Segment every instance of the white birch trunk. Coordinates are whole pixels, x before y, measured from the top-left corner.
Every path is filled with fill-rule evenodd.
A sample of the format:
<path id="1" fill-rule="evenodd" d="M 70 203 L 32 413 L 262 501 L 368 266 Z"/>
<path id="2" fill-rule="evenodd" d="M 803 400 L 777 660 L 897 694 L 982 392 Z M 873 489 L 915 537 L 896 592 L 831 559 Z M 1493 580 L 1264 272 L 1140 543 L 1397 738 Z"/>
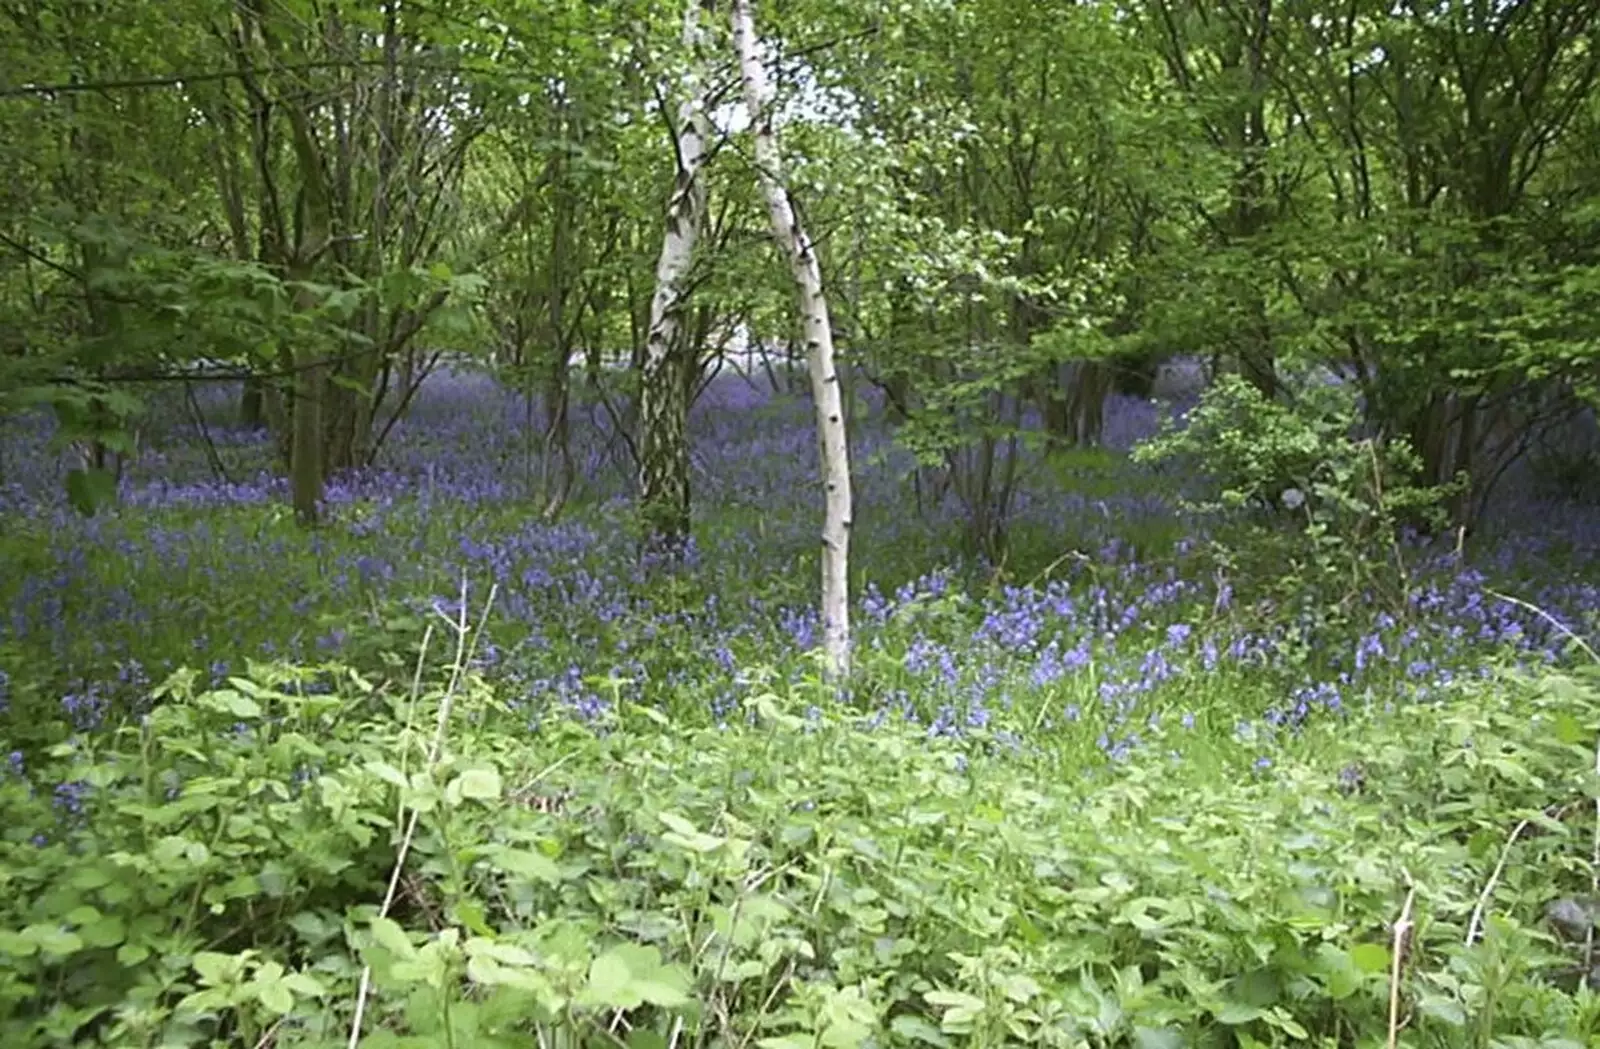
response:
<path id="1" fill-rule="evenodd" d="M 766 198 L 773 235 L 787 256 L 798 293 L 816 415 L 825 503 L 821 565 L 821 609 L 827 672 L 837 681 L 849 673 L 850 649 L 848 558 L 852 500 L 847 436 L 839 378 L 835 368 L 833 336 L 819 263 L 812 244 L 791 203 L 782 166 L 782 157 L 774 127 L 765 72 L 757 52 L 757 38 L 748 0 L 733 0 L 731 15 L 734 46 L 738 57 L 746 106 L 754 136 L 754 153 L 760 185 Z"/>
<path id="2" fill-rule="evenodd" d="M 640 412 L 640 504 L 648 541 L 664 541 L 673 546 L 687 538 L 689 522 L 689 462 L 686 431 L 688 407 L 674 351 L 679 350 L 687 295 L 683 284 L 689 272 L 706 209 L 706 189 L 701 175 L 710 128 L 706 110 L 706 85 L 701 69 L 700 0 L 686 0 L 682 43 L 695 75 L 678 108 L 674 143 L 676 175 L 674 190 L 668 203 L 641 373 Z"/>

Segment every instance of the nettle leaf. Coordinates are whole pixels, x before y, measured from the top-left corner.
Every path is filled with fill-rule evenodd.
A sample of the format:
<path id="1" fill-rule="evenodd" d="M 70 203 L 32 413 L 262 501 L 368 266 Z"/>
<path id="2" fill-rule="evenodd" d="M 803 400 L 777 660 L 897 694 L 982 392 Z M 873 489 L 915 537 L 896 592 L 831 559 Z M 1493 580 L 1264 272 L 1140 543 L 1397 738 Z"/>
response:
<path id="1" fill-rule="evenodd" d="M 480 768 L 466 771 L 456 778 L 447 789 L 447 794 L 455 794 L 462 798 L 483 801 L 497 801 L 501 795 L 503 787 L 501 776 L 497 770 L 490 768 Z"/>
<path id="2" fill-rule="evenodd" d="M 893 1018 L 890 1023 L 890 1029 L 900 1037 L 945 1049 L 952 1044 L 950 1039 L 941 1031 L 921 1017 L 913 1014 L 903 1014 Z"/>
<path id="3" fill-rule="evenodd" d="M 262 711 L 260 704 L 251 698 L 231 689 L 226 689 L 205 693 L 198 701 L 210 708 L 233 716 L 240 719 L 255 719 L 261 717 Z"/>
<path id="4" fill-rule="evenodd" d="M 409 789 L 410 784 L 405 775 L 402 771 L 388 762 L 376 760 L 367 762 L 362 767 L 367 771 L 385 782 L 397 787 L 403 791 Z"/>
<path id="5" fill-rule="evenodd" d="M 259 981 L 254 989 L 258 1001 L 269 1011 L 277 1015 L 285 1015 L 292 1011 L 294 1004 L 294 995 L 288 985 L 281 979 Z"/>
<path id="6" fill-rule="evenodd" d="M 554 886 L 564 880 L 560 867 L 552 858 L 534 850 L 513 848 L 506 846 L 496 846 L 485 850 L 484 855 L 491 865 L 504 873 Z"/>
<path id="7" fill-rule="evenodd" d="M 192 961 L 192 965 L 201 978 L 203 985 L 215 987 L 237 981 L 242 975 L 246 959 L 237 955 L 231 955 L 212 952 L 197 952 Z"/>
<path id="8" fill-rule="evenodd" d="M 1424 993 L 1417 998 L 1417 1008 L 1423 1015 L 1453 1027 L 1464 1027 L 1467 1021 L 1467 1015 L 1462 1003 L 1453 998 L 1438 993 Z"/>
<path id="9" fill-rule="evenodd" d="M 1362 971 L 1355 964 L 1350 953 L 1330 943 L 1322 943 L 1314 954 L 1313 969 L 1323 980 L 1330 998 L 1336 1001 L 1344 999 L 1359 990 L 1364 978 Z"/>
<path id="10" fill-rule="evenodd" d="M 653 946 L 622 944 L 611 948 L 591 963 L 588 983 L 579 1000 L 581 1004 L 627 1009 L 635 1008 L 645 1003 L 671 1008 L 687 1004 L 690 983 L 686 974 L 676 966 L 663 965 L 659 950 Z"/>
<path id="11" fill-rule="evenodd" d="M 632 974 L 625 959 L 614 950 L 594 959 L 589 969 L 588 982 L 579 1000 L 584 1004 L 626 1009 L 637 1008 L 644 999 L 632 989 Z"/>
<path id="12" fill-rule="evenodd" d="M 658 813 L 658 817 L 670 830 L 662 835 L 663 840 L 692 852 L 704 854 L 714 851 L 722 846 L 727 839 L 698 831 L 692 823 L 683 817 L 671 812 Z"/>
<path id="13" fill-rule="evenodd" d="M 1134 1042 L 1137 1049 L 1180 1049 L 1188 1043 L 1180 1031 L 1168 1028 L 1136 1027 L 1133 1032 Z"/>
<path id="14" fill-rule="evenodd" d="M 406 959 L 414 958 L 417 952 L 409 937 L 400 925 L 391 919 L 380 917 L 376 917 L 371 920 L 370 929 L 376 944 L 396 957 Z"/>
<path id="15" fill-rule="evenodd" d="M 1350 948 L 1350 958 L 1356 968 L 1367 973 L 1379 973 L 1388 971 L 1390 967 L 1390 951 L 1385 945 L 1374 943 L 1363 943 Z"/>
<path id="16" fill-rule="evenodd" d="M 976 1020 L 986 1008 L 986 1003 L 983 999 L 964 992 L 952 990 L 934 990 L 923 993 L 923 997 L 932 1006 L 943 1009 L 941 1026 L 945 1032 L 953 1034 L 967 1033 L 971 1031 Z"/>
<path id="17" fill-rule="evenodd" d="M 1240 1025 L 1252 1022 L 1259 1019 L 1266 1013 L 1265 1009 L 1259 1006 L 1242 1002 L 1228 1002 L 1215 1012 L 1215 1016 L 1218 1022 L 1229 1025 Z"/>

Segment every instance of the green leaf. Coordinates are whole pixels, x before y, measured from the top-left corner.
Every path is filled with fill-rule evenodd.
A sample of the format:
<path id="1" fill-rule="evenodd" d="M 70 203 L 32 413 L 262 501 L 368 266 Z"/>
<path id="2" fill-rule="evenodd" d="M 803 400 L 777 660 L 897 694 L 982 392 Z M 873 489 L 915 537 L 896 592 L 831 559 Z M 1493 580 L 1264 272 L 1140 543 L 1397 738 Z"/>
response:
<path id="1" fill-rule="evenodd" d="M 403 772 L 390 763 L 382 761 L 369 761 L 363 766 L 365 770 L 387 783 L 406 791 L 410 784 Z"/>
<path id="2" fill-rule="evenodd" d="M 784 1035 L 767 1037 L 758 1040 L 757 1045 L 764 1049 L 814 1049 L 814 1040 L 812 1036 L 797 1032 Z"/>
<path id="3" fill-rule="evenodd" d="M 260 984 L 257 990 L 257 998 L 266 1009 L 277 1015 L 284 1015 L 292 1011 L 294 1004 L 294 995 L 283 980 L 275 980 Z"/>
<path id="4" fill-rule="evenodd" d="M 416 949 L 403 929 L 391 919 L 380 917 L 372 918 L 370 929 L 376 943 L 397 958 L 409 959 L 416 955 Z"/>
<path id="5" fill-rule="evenodd" d="M 100 917 L 80 927 L 78 931 L 87 946 L 98 948 L 106 948 L 121 944 L 126 936 L 125 926 L 121 918 L 114 915 Z"/>
<path id="6" fill-rule="evenodd" d="M 467 799 L 486 801 L 498 800 L 502 792 L 502 779 L 495 769 L 472 769 L 460 774 L 450 789 L 459 790 L 460 796 Z"/>
<path id="7" fill-rule="evenodd" d="M 614 949 L 594 959 L 591 964 L 584 996 L 585 1001 L 594 1004 L 617 1008 L 636 1008 L 643 1000 L 631 990 L 632 974 L 625 960 Z"/>
<path id="8" fill-rule="evenodd" d="M 1418 997 L 1417 1006 L 1420 1012 L 1431 1018 L 1453 1027 L 1464 1027 L 1467 1021 L 1467 1016 L 1461 1002 L 1437 993 L 1424 993 Z"/>
<path id="9" fill-rule="evenodd" d="M 936 1027 L 921 1017 L 911 1014 L 902 1014 L 894 1018 L 890 1024 L 890 1029 L 903 1038 L 946 1049 L 951 1044 L 950 1039 Z"/>
<path id="10" fill-rule="evenodd" d="M 1554 719 L 1554 734 L 1559 741 L 1566 744 L 1586 743 L 1588 739 L 1588 734 L 1576 718 L 1566 711 L 1556 711 Z"/>
<path id="11" fill-rule="evenodd" d="M 125 943 L 117 950 L 116 959 L 119 964 L 129 968 L 140 964 L 151 956 L 151 950 L 143 944 L 133 943 Z"/>
<path id="12" fill-rule="evenodd" d="M 961 1008 L 975 1011 L 982 1010 L 986 1004 L 983 999 L 967 993 L 953 990 L 932 990 L 924 993 L 923 997 L 930 1004 L 938 1007 L 951 1008 Z"/>
<path id="13" fill-rule="evenodd" d="M 0 930 L 0 953 L 15 958 L 24 958 L 29 957 L 36 953 L 39 947 L 36 941 L 16 932 L 8 930 Z"/>
<path id="14" fill-rule="evenodd" d="M 37 945 L 40 953 L 52 957 L 63 958 L 75 953 L 83 948 L 83 941 L 77 934 L 46 923 L 38 923 L 27 927 L 22 932 L 22 937 Z"/>
<path id="15" fill-rule="evenodd" d="M 1218 1022 L 1229 1025 L 1239 1025 L 1249 1023 L 1261 1018 L 1266 1011 L 1259 1006 L 1241 1002 L 1227 1002 L 1214 1014 Z"/>
<path id="16" fill-rule="evenodd" d="M 66 486 L 69 504 L 83 516 L 92 516 L 100 509 L 114 502 L 116 497 L 116 481 L 112 474 L 105 470 L 96 468 L 70 470 L 66 478 Z"/>
<path id="17" fill-rule="evenodd" d="M 530 849 L 518 849 L 501 846 L 486 851 L 486 858 L 494 867 L 507 874 L 550 885 L 559 884 L 563 879 L 561 869 L 552 858 Z"/>
<path id="18" fill-rule="evenodd" d="M 1313 970 L 1323 978 L 1330 998 L 1338 1001 L 1350 996 L 1360 988 L 1364 975 L 1355 965 L 1349 953 L 1330 943 L 1324 943 L 1319 946 L 1314 958 Z"/>
<path id="19" fill-rule="evenodd" d="M 236 981 L 242 972 L 243 961 L 236 956 L 214 952 L 197 952 L 192 961 L 192 965 L 201 978 L 203 985 L 210 986 L 219 986 Z"/>
<path id="20" fill-rule="evenodd" d="M 206 705 L 240 719 L 255 719 L 261 716 L 262 708 L 255 700 L 229 688 L 205 694 L 201 699 Z"/>
<path id="21" fill-rule="evenodd" d="M 468 955 L 474 957 L 488 957 L 501 964 L 520 967 L 532 967 L 538 965 L 538 958 L 531 952 L 512 944 L 498 942 L 485 938 L 474 937 L 466 941 L 465 948 Z"/>
<path id="22" fill-rule="evenodd" d="M 1187 1044 L 1181 1032 L 1168 1028 L 1136 1027 L 1133 1032 L 1134 1042 L 1137 1049 L 1180 1049 Z"/>
<path id="23" fill-rule="evenodd" d="M 664 1008 L 674 1008 L 684 1006 L 690 1001 L 687 992 L 688 980 L 675 969 L 663 968 L 647 976 L 636 976 L 632 986 L 644 1002 Z"/>
<path id="24" fill-rule="evenodd" d="M 1384 945 L 1376 943 L 1362 943 L 1351 948 L 1350 955 L 1352 963 L 1362 972 L 1371 973 L 1386 972 L 1390 966 L 1390 952 Z"/>
<path id="25" fill-rule="evenodd" d="M 662 840 L 690 851 L 703 854 L 714 851 L 723 845 L 727 839 L 700 832 L 689 820 L 673 812 L 662 812 L 657 814 L 662 823 L 670 829 L 662 835 Z"/>
<path id="26" fill-rule="evenodd" d="M 321 998 L 326 996 L 328 992 L 325 986 L 312 975 L 304 973 L 291 973 L 284 978 L 283 982 L 291 990 L 301 996 L 313 998 Z"/>

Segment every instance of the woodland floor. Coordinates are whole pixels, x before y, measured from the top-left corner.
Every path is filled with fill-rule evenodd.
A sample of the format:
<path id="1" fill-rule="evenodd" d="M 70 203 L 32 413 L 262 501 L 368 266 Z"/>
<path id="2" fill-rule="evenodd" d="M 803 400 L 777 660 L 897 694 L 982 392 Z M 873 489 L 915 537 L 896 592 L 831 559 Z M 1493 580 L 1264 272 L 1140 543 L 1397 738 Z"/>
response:
<path id="1" fill-rule="evenodd" d="M 538 521 L 537 414 L 481 376 L 437 376 L 372 469 L 333 484 L 324 528 L 295 529 L 264 438 L 228 425 L 226 390 L 206 400 L 222 479 L 190 425 L 150 434 L 115 511 L 84 519 L 66 507 L 47 426 L 13 420 L 0 436 L 0 697 L 9 748 L 0 950 L 17 964 L 0 982 L 7 1045 L 51 1045 L 84 1030 L 113 1044 L 251 1044 L 344 1044 L 362 958 L 378 966 L 371 1044 L 524 1045 L 529 1034 L 666 1044 L 684 1029 L 727 1045 L 996 1044 L 1126 1045 L 1381 1044 L 1395 982 L 1412 1045 L 1595 1044 L 1600 1005 L 1572 974 L 1594 962 L 1545 920 L 1551 902 L 1586 906 L 1598 831 L 1590 797 L 1600 688 L 1573 636 L 1594 640 L 1600 604 L 1600 513 L 1568 502 L 1522 503 L 1465 545 L 1407 545 L 1404 591 L 1295 605 L 1272 587 L 1290 567 L 1260 562 L 1219 570 L 1204 528 L 1177 508 L 1170 478 L 1130 465 L 1120 453 L 1157 418 L 1151 403 L 1116 401 L 1104 451 L 1029 454 L 1006 561 L 991 566 L 960 556 L 960 504 L 925 505 L 870 403 L 856 429 L 856 674 L 839 703 L 815 679 L 815 451 L 806 405 L 721 378 L 694 412 L 696 543 L 687 567 L 640 567 L 620 450 L 584 408 L 574 420 L 581 484 L 558 524 Z M 373 922 L 404 828 L 397 802 L 427 812 L 390 927 Z M 1420 943 L 1394 981 L 1388 927 L 1411 901 Z M 444 703 L 443 794 L 415 779 Z M 145 889 L 112 891 L 130 871 L 144 872 Z M 468 646 L 454 645 L 464 595 Z"/>

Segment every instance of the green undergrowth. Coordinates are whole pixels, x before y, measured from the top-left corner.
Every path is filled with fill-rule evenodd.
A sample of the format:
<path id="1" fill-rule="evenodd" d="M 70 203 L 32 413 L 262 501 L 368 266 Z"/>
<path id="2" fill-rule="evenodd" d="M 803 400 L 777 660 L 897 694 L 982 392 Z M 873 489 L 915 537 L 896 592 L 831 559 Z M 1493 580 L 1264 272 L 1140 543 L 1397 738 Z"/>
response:
<path id="1" fill-rule="evenodd" d="M 1599 679 L 1584 676 L 1480 681 L 1429 704 L 1365 713 L 1275 741 L 1208 745 L 1203 763 L 1158 739 L 1124 762 L 1090 761 L 1043 738 L 1020 746 L 979 728 L 956 740 L 769 690 L 748 671 L 739 715 L 715 729 L 623 703 L 593 727 L 552 718 L 535 731 L 457 653 L 453 670 L 418 681 L 261 664 L 211 691 L 186 672 L 168 681 L 143 722 L 59 745 L 0 784 L 0 1045 L 344 1047 L 358 1015 L 366 1047 L 693 1046 L 830 1049 L 860 1046 L 1381 1046 L 1389 1038 L 1391 993 L 1401 1045 L 1507 1047 L 1596 1045 L 1600 998 L 1585 988 L 1585 933 L 1546 925 L 1551 906 L 1592 914 Z M 1394 924 L 1411 923 L 1396 967 Z"/>

